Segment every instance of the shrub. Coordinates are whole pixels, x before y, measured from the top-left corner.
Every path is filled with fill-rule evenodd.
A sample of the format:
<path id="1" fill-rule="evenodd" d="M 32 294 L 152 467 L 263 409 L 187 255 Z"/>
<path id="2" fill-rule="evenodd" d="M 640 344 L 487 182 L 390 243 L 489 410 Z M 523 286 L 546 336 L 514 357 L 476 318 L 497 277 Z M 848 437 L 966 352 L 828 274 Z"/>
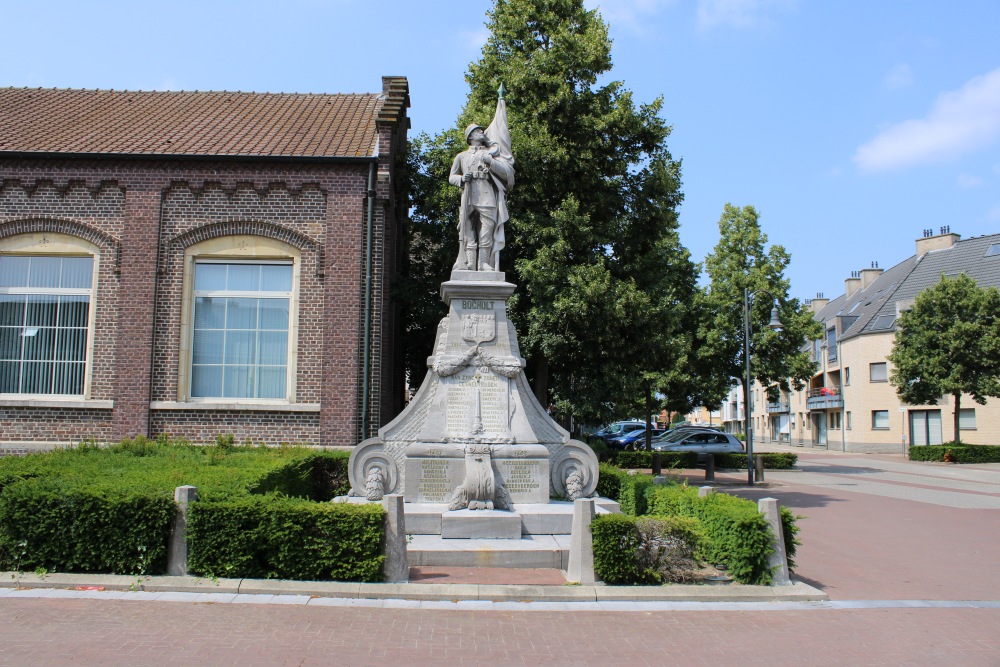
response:
<path id="1" fill-rule="evenodd" d="M 623 515 L 602 515 L 591 523 L 594 542 L 595 575 L 607 584 L 654 584 L 691 581 L 698 565 L 695 555 L 705 540 L 696 520 L 684 517 L 634 517 Z"/>
<path id="2" fill-rule="evenodd" d="M 909 459 L 913 461 L 931 461 L 944 462 L 951 458 L 948 462 L 961 463 L 993 463 L 1000 462 L 1000 446 L 990 445 L 971 445 L 955 442 L 949 442 L 941 445 L 915 446 L 909 448 Z"/>
<path id="3" fill-rule="evenodd" d="M 619 503 L 622 513 L 633 516 L 645 514 L 647 506 L 646 497 L 646 490 L 653 486 L 653 476 L 645 474 L 631 474 L 619 468 L 606 464 L 601 464 L 599 471 L 599 478 L 597 488 L 598 495 L 612 499 Z"/>
<path id="4" fill-rule="evenodd" d="M 793 453 L 779 452 L 766 452 L 757 455 L 762 456 L 765 469 L 793 469 L 797 463 L 797 454 Z M 744 453 L 732 453 L 728 454 L 715 454 L 715 464 L 717 468 L 736 469 L 747 469 L 747 455 Z"/>
<path id="5" fill-rule="evenodd" d="M 384 558 L 382 547 L 384 511 L 379 504 L 366 505 L 319 503 L 277 496 L 251 496 L 224 501 L 193 503 L 189 512 L 188 533 L 191 546 L 188 564 L 192 574 L 213 576 L 315 580 L 380 581 Z"/>
<path id="6" fill-rule="evenodd" d="M 652 456 L 654 452 L 641 450 L 628 452 L 616 452 L 615 464 L 621 468 L 642 469 L 652 469 Z M 697 466 L 698 454 L 691 452 L 659 452 L 662 469 L 689 469 Z"/>
<path id="7" fill-rule="evenodd" d="M 609 461 L 611 453 L 606 444 L 602 439 L 596 438 L 587 441 L 587 443 L 598 457 L 599 462 Z"/>
<path id="8" fill-rule="evenodd" d="M 32 478 L 8 486 L 0 496 L 0 567 L 23 569 L 45 568 L 50 571 L 143 574 L 162 572 L 166 566 L 166 548 L 171 522 L 176 510 L 172 497 L 127 488 L 125 484 L 114 490 L 81 488 L 52 479 Z"/>
<path id="9" fill-rule="evenodd" d="M 677 515 L 698 518 L 708 538 L 698 555 L 716 565 L 725 565 L 733 578 L 741 583 L 765 585 L 772 583 L 772 574 L 767 562 L 773 550 L 772 537 L 768 523 L 753 502 L 725 494 L 714 493 L 700 499 L 695 489 L 682 486 L 661 486 L 650 490 L 649 507 L 653 515 Z M 790 549 L 790 556 L 794 555 L 796 525 L 790 512 L 782 512 L 783 532 Z"/>
<path id="10" fill-rule="evenodd" d="M 208 560 L 213 536 L 201 535 L 210 542 L 200 552 L 215 574 L 239 571 L 254 572 L 256 577 L 298 573 L 311 577 L 371 579 L 381 566 L 369 552 L 371 541 L 368 524 L 360 525 L 357 537 L 350 534 L 352 510 L 340 508 L 327 517 L 326 506 L 308 501 L 325 501 L 347 492 L 347 453 L 289 447 L 273 448 L 237 446 L 233 438 L 221 436 L 215 446 L 200 447 L 173 443 L 164 435 L 154 441 L 139 436 L 105 448 L 84 442 L 78 448 L 0 459 L 0 567 L 35 568 L 72 572 L 155 573 L 165 572 L 169 526 L 176 512 L 173 496 L 175 487 L 187 484 L 199 487 L 196 508 L 217 503 L 235 503 L 233 524 L 249 526 L 237 539 L 229 532 L 233 552 L 218 564 Z M 292 565 L 293 559 L 310 550 L 316 551 L 313 564 Z M 328 535 L 337 536 L 338 544 L 314 547 Z M 235 568 L 246 559 L 258 565 L 241 570 Z M 277 534 L 296 543 L 284 545 L 274 540 Z"/>

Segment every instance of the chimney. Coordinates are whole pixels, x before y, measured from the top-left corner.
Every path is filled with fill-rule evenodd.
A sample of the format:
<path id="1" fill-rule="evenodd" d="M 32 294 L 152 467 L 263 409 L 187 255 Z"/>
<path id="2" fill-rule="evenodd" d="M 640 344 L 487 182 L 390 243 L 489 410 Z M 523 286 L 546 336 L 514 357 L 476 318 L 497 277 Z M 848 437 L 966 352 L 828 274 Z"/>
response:
<path id="1" fill-rule="evenodd" d="M 932 229 L 925 229 L 923 237 L 916 240 L 916 254 L 918 257 L 923 255 L 930 251 L 944 249 L 951 247 L 961 239 L 960 235 L 955 233 L 950 233 L 950 226 L 943 226 L 939 228 L 939 234 L 935 235 Z"/>
<path id="2" fill-rule="evenodd" d="M 829 299 L 825 298 L 823 293 L 817 293 L 816 298 L 812 299 L 810 303 L 811 308 L 813 313 L 818 313 L 829 303 Z"/>
<path id="3" fill-rule="evenodd" d="M 861 288 L 862 290 L 866 289 L 883 273 L 883 269 L 878 267 L 878 263 L 873 261 L 870 268 L 862 269 L 860 272 Z"/>
<path id="4" fill-rule="evenodd" d="M 845 297 L 848 298 L 854 294 L 861 286 L 861 279 L 859 271 L 852 271 L 851 276 L 847 279 L 845 279 Z"/>

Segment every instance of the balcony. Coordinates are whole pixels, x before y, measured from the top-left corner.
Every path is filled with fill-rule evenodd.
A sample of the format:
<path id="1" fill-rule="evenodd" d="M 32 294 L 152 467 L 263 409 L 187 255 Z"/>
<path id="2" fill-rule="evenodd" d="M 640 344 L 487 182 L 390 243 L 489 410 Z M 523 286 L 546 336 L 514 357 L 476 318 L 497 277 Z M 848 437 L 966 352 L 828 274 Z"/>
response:
<path id="1" fill-rule="evenodd" d="M 766 408 L 767 413 L 774 414 L 786 413 L 790 412 L 790 403 L 786 400 L 780 400 L 776 402 L 768 402 Z"/>
<path id="2" fill-rule="evenodd" d="M 821 387 L 814 389 L 808 391 L 806 404 L 808 409 L 813 410 L 839 409 L 844 407 L 843 397 L 839 387 Z"/>

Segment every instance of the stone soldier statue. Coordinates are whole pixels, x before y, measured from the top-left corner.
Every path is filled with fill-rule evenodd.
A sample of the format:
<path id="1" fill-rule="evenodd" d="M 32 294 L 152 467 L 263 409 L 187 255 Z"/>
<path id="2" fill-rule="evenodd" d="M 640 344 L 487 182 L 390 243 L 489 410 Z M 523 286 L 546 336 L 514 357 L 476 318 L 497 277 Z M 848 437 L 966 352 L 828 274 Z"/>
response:
<path id="1" fill-rule="evenodd" d="M 469 147 L 454 159 L 449 178 L 451 184 L 462 188 L 459 222 L 459 254 L 453 270 L 499 271 L 499 253 L 505 244 L 504 225 L 509 218 L 506 203 L 506 193 L 514 184 L 513 157 L 510 152 L 510 141 L 506 118 L 506 107 L 501 86 L 496 115 L 492 124 L 485 130 L 480 125 L 470 124 L 464 133 Z"/>

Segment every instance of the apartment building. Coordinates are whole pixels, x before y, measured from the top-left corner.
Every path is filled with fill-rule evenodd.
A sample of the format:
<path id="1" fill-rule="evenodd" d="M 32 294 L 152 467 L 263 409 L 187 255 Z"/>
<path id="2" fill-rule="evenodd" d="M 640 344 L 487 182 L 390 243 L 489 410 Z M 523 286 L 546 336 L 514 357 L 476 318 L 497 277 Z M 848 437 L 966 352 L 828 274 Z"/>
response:
<path id="1" fill-rule="evenodd" d="M 809 303 L 816 319 L 824 324 L 825 336 L 809 345 L 817 370 L 803 391 L 782 392 L 775 401 L 768 401 L 764 386 L 752 388 L 754 439 L 853 452 L 901 453 L 910 447 L 952 440 L 953 401 L 946 395 L 932 405 L 902 404 L 888 380 L 892 370 L 887 358 L 892 349 L 898 315 L 912 307 L 916 295 L 945 277 L 965 273 L 981 286 L 1000 287 L 1000 233 L 962 240 L 946 226 L 937 234 L 928 229 L 916 242 L 916 254 L 885 270 L 873 262 L 870 267 L 854 272 L 845 280 L 845 292 L 832 300 L 820 295 Z M 1000 399 L 991 399 L 982 407 L 967 396 L 962 397 L 959 417 L 961 441 L 973 444 L 1000 444 Z M 743 410 L 741 390 L 737 386 L 722 407 L 728 431 L 742 431 Z"/>

